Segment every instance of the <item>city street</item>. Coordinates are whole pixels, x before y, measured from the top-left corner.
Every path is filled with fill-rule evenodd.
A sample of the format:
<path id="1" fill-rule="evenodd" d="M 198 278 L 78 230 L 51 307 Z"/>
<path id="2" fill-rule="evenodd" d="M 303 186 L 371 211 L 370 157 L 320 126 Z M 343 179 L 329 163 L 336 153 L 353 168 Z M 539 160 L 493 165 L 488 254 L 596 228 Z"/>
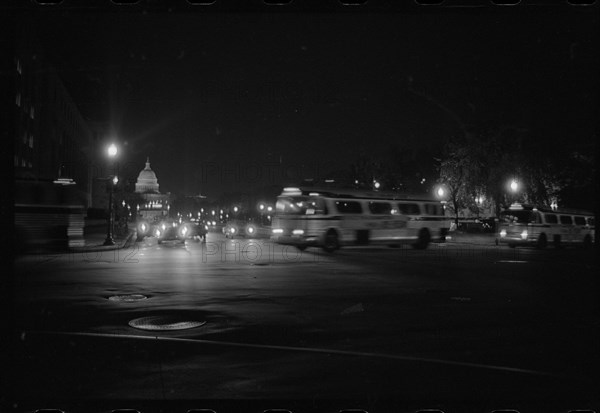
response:
<path id="1" fill-rule="evenodd" d="M 598 408 L 597 388 L 599 367 L 597 334 L 598 286 L 594 253 L 578 249 L 540 250 L 456 242 L 430 245 L 428 249 L 365 247 L 344 248 L 330 255 L 312 248 L 301 252 L 292 247 L 273 246 L 268 239 L 226 239 L 220 234 L 210 233 L 206 244 L 191 242 L 158 245 L 152 237 L 121 250 L 19 257 L 15 264 L 15 321 L 17 325 L 14 381 L 17 400 L 31 402 L 38 400 L 189 400 L 191 408 L 201 399 L 203 408 L 215 408 L 217 400 L 273 400 L 269 408 L 291 408 L 276 400 L 298 400 L 299 406 L 327 406 L 328 401 L 340 400 L 349 408 L 375 410 L 386 401 L 402 400 L 400 406 L 435 407 L 464 403 L 512 409 L 542 402 L 560 408 Z M 130 321 L 145 317 L 138 326 L 130 326 Z"/>

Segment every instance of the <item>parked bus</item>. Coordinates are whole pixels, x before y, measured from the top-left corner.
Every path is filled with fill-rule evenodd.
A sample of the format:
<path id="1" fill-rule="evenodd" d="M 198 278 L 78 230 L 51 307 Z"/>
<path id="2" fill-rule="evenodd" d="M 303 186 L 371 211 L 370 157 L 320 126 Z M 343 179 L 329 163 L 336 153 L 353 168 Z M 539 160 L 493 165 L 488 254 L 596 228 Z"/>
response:
<path id="1" fill-rule="evenodd" d="M 426 196 L 405 196 L 398 194 L 335 189 L 299 188 L 285 188 L 278 198 L 272 223 L 272 239 L 279 244 L 295 245 L 300 251 L 310 246 L 321 247 L 328 252 L 332 252 L 345 245 L 365 245 L 380 244 L 393 246 L 403 244 L 409 244 L 418 249 L 424 249 L 432 242 L 443 242 L 450 227 L 450 219 L 444 215 L 444 210 L 441 202 Z"/>
<path id="2" fill-rule="evenodd" d="M 548 244 L 552 243 L 554 247 L 559 248 L 564 245 L 575 245 L 589 247 L 593 244 L 595 228 L 594 214 L 586 211 L 544 208 L 537 208 L 530 205 L 514 204 L 501 213 L 498 225 L 497 243 L 507 244 L 513 248 L 518 245 L 532 245 L 541 249 L 546 248 Z"/>

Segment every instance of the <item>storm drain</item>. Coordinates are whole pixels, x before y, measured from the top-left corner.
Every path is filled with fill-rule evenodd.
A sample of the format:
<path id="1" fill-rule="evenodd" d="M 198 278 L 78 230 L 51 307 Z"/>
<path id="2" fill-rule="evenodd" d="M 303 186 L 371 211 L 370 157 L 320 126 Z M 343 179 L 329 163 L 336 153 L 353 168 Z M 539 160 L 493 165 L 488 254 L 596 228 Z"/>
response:
<path id="1" fill-rule="evenodd" d="M 181 321 L 180 319 L 173 316 L 151 316 L 149 317 L 144 317 L 131 320 L 128 324 L 132 327 L 144 330 L 179 330 L 195 328 L 206 324 L 206 321 Z"/>
<path id="2" fill-rule="evenodd" d="M 143 300 L 148 298 L 147 296 L 139 294 L 131 294 L 127 295 L 116 295 L 108 297 L 109 301 L 129 302 L 133 302 Z"/>

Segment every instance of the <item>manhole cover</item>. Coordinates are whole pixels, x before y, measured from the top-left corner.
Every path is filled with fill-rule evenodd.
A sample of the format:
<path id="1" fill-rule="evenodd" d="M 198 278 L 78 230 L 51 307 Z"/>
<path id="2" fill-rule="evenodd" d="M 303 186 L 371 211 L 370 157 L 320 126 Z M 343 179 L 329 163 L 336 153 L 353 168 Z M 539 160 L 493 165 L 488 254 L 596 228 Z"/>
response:
<path id="1" fill-rule="evenodd" d="M 144 330 L 179 330 L 195 328 L 206 324 L 206 321 L 181 321 L 180 319 L 173 316 L 151 316 L 149 317 L 144 317 L 132 320 L 128 324 L 132 327 Z"/>
<path id="2" fill-rule="evenodd" d="M 127 295 L 116 295 L 108 297 L 108 299 L 112 301 L 131 302 L 147 299 L 148 297 L 144 295 L 138 294 L 131 294 Z"/>

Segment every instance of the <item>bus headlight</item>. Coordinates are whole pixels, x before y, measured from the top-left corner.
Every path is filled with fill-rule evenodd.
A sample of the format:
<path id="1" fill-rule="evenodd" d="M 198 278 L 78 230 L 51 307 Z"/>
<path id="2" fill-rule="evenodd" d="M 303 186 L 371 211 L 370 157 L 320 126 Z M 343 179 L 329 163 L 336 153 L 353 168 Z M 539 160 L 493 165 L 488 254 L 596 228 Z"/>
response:
<path id="1" fill-rule="evenodd" d="M 292 231 L 293 235 L 302 235 L 304 234 L 304 230 L 300 229 L 296 229 Z"/>
<path id="2" fill-rule="evenodd" d="M 523 232 L 521 234 L 521 238 L 524 240 L 526 240 L 528 236 L 528 232 L 527 230 L 523 230 Z"/>
<path id="3" fill-rule="evenodd" d="M 507 233 L 505 229 L 502 229 L 500 232 L 500 237 L 506 237 Z"/>
<path id="4" fill-rule="evenodd" d="M 272 230 L 272 233 L 275 234 L 281 234 L 283 233 L 283 229 L 281 228 L 276 228 Z"/>

